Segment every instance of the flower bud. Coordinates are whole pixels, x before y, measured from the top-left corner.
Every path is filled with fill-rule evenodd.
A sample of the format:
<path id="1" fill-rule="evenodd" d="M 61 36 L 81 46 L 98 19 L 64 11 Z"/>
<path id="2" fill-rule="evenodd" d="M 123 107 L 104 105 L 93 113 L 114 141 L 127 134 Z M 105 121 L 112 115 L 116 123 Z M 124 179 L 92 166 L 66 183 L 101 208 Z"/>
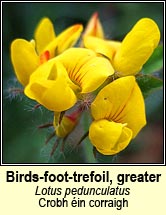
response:
<path id="1" fill-rule="evenodd" d="M 89 21 L 85 29 L 83 37 L 84 36 L 93 36 L 98 37 L 103 39 L 104 37 L 104 33 L 102 25 L 98 17 L 98 13 L 96 11 L 89 20 Z"/>
<path id="2" fill-rule="evenodd" d="M 79 109 L 74 112 L 68 115 L 64 115 L 62 119 L 59 123 L 58 125 L 57 120 L 57 114 L 55 114 L 53 123 L 55 130 L 57 136 L 63 138 L 67 136 L 67 135 L 71 133 L 77 124 L 81 113 L 81 109 Z"/>

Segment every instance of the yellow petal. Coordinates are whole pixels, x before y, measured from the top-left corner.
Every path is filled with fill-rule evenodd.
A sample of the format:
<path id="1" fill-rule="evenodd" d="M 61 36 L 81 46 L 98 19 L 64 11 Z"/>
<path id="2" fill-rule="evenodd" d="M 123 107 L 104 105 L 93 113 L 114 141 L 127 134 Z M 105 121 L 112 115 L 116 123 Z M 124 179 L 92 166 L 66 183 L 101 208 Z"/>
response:
<path id="1" fill-rule="evenodd" d="M 72 89 L 76 92 L 80 91 L 80 90 L 79 86 L 76 85 L 71 81 L 65 68 L 60 61 L 59 62 L 57 58 L 53 58 L 55 59 L 52 59 L 43 64 L 40 65 L 31 76 L 30 79 L 30 83 L 43 80 L 41 81 L 49 80 L 53 80 L 55 81 L 56 79 L 65 80 Z"/>
<path id="2" fill-rule="evenodd" d="M 83 36 L 93 36 L 101 38 L 104 38 L 104 33 L 102 25 L 99 19 L 98 14 L 96 11 L 89 20 L 89 21 L 85 29 Z"/>
<path id="3" fill-rule="evenodd" d="M 102 89 L 97 96 L 93 102 L 91 106 L 91 111 L 93 116 L 95 120 L 104 119 L 112 120 L 115 122 L 125 124 L 123 123 L 127 123 L 127 127 L 131 129 L 133 132 L 133 138 L 137 135 L 140 130 L 144 127 L 146 123 L 145 106 L 143 97 L 139 87 L 135 80 L 134 76 L 128 76 L 117 79 Z"/>
<path id="4" fill-rule="evenodd" d="M 46 84 L 36 82 L 31 85 L 31 89 L 33 92 L 36 98 L 35 100 L 41 104 L 48 109 L 52 111 L 62 111 L 66 110 L 70 108 L 76 103 L 77 99 L 74 93 L 70 87 L 67 86 L 69 85 L 63 84 L 65 83 L 57 83 L 57 82 L 52 85 L 50 88 L 47 82 L 47 89 L 45 85 Z M 62 84 L 65 86 L 62 89 Z"/>
<path id="5" fill-rule="evenodd" d="M 11 58 L 17 78 L 21 84 L 25 86 L 26 85 L 28 84 L 30 75 L 31 75 L 38 66 L 39 64 L 39 58 L 36 53 L 33 43 L 22 39 L 17 39 L 13 41 L 11 45 Z"/>
<path id="6" fill-rule="evenodd" d="M 112 40 L 108 40 L 107 42 L 109 46 L 110 46 L 113 51 L 113 55 L 115 55 L 118 50 L 119 50 L 121 46 L 121 42 Z"/>
<path id="7" fill-rule="evenodd" d="M 115 69 L 119 75 L 120 76 L 130 75 L 134 75 L 141 70 L 142 67 L 149 58 L 158 44 L 160 39 L 160 32 L 158 27 L 156 23 L 152 20 L 148 18 L 144 18 L 140 20 L 139 20 L 133 28 L 126 36 L 122 42 L 121 46 L 119 50 L 116 54 L 112 62 Z"/>
<path id="8" fill-rule="evenodd" d="M 114 51 L 107 41 L 100 38 L 95 37 L 91 36 L 86 36 L 83 38 L 84 44 L 85 47 L 94 51 L 99 54 L 101 54 L 105 56 L 110 59 L 112 59 L 114 52 Z"/>
<path id="9" fill-rule="evenodd" d="M 114 74 L 114 70 L 111 65 L 109 61 L 107 59 L 99 57 L 96 57 L 91 59 L 84 65 L 83 65 L 79 72 L 80 74 L 78 81 L 79 82 L 82 89 L 81 93 L 88 93 L 93 91 L 97 89 L 100 85 L 104 83 L 104 82 L 110 75 Z"/>
<path id="10" fill-rule="evenodd" d="M 54 58 L 53 57 L 58 55 L 64 51 L 65 50 L 73 46 L 77 41 L 78 40 L 83 29 L 83 26 L 79 24 L 77 24 L 68 28 L 61 33 L 51 42 L 44 48 L 43 52 L 47 50 L 48 50 L 50 54 L 50 58 Z"/>
<path id="11" fill-rule="evenodd" d="M 55 66 L 53 69 L 54 63 L 55 65 L 55 60 L 51 59 L 53 60 L 50 60 L 43 64 L 39 65 L 32 75 L 31 74 L 30 81 L 31 83 L 37 80 L 47 80 L 49 76 L 51 76 L 50 79 L 53 79 L 51 78 L 53 75 L 55 80 L 57 75 L 57 71 L 58 71 L 60 70 L 55 68 Z"/>
<path id="12" fill-rule="evenodd" d="M 92 116 L 93 116 L 95 120 L 97 120 L 105 118 L 111 120 L 116 121 L 117 116 L 121 113 L 124 107 L 128 101 L 133 90 L 135 83 L 135 77 L 133 76 L 128 76 L 126 77 L 125 77 L 117 79 L 106 86 L 100 91 L 95 99 L 92 104 L 91 107 Z"/>
<path id="13" fill-rule="evenodd" d="M 62 53 L 65 50 L 73 46 L 77 41 L 78 40 L 83 29 L 83 26 L 81 24 L 77 24 L 75 25 L 74 25 L 70 27 L 65 30 L 60 34 L 58 35 L 57 39 L 58 41 L 58 45 L 57 50 L 58 54 Z"/>
<path id="14" fill-rule="evenodd" d="M 121 44 L 120 42 L 116 41 L 106 40 L 92 36 L 86 36 L 83 38 L 84 44 L 85 47 L 94 51 L 97 53 L 107 57 L 108 58 L 112 61 L 112 59 L 115 54 L 119 48 Z"/>
<path id="15" fill-rule="evenodd" d="M 46 63 L 39 67 L 31 77 L 30 81 L 26 88 L 25 87 L 24 93 L 30 98 L 35 100 L 41 104 L 48 109 L 52 111 L 60 112 L 66 110 L 70 108 L 76 103 L 77 99 L 75 94 L 72 88 L 71 87 L 71 82 L 67 75 L 65 68 L 58 62 L 51 61 L 47 63 Z"/>
<path id="16" fill-rule="evenodd" d="M 38 54 L 40 55 L 48 44 L 55 39 L 56 36 L 54 31 L 54 27 L 52 23 L 49 18 L 43 18 L 40 22 L 36 29 L 35 34 L 36 46 Z"/>
<path id="17" fill-rule="evenodd" d="M 128 128 L 124 127 L 124 125 L 120 123 L 111 122 L 103 119 L 104 120 L 94 121 L 91 125 L 89 131 L 89 137 L 92 143 L 96 148 L 99 152 L 105 155 L 111 155 L 116 154 L 125 149 L 129 143 L 132 137 L 132 131 Z"/>
<path id="18" fill-rule="evenodd" d="M 127 127 L 133 130 L 133 138 L 137 135 L 142 128 L 146 125 L 146 117 L 145 108 L 144 99 L 141 92 L 139 87 L 137 83 L 135 81 L 135 84 L 129 99 L 126 105 L 123 109 L 123 110 L 116 119 L 117 123 L 118 122 L 124 123 L 127 122 Z"/>
<path id="19" fill-rule="evenodd" d="M 92 51 L 84 48 L 71 48 L 67 50 L 64 53 L 57 57 L 57 59 L 61 61 L 66 69 L 71 80 L 82 88 L 81 93 L 87 93 L 91 92 L 95 90 L 106 80 L 108 76 L 113 75 L 114 71 L 110 63 L 107 59 L 101 57 L 97 57 L 95 53 L 95 52 Z"/>

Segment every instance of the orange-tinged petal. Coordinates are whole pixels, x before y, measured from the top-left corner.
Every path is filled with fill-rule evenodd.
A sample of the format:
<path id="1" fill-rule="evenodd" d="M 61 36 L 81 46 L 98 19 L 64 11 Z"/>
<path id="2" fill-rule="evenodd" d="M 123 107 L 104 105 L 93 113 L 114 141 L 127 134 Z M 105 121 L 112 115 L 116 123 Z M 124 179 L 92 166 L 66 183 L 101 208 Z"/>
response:
<path id="1" fill-rule="evenodd" d="M 87 93 L 91 92 L 95 90 L 106 80 L 108 76 L 113 75 L 114 71 L 110 63 L 107 59 L 101 57 L 97 57 L 95 53 L 95 52 L 92 51 L 84 48 L 71 48 L 67 50 L 62 54 L 57 57 L 57 59 L 61 61 L 66 69 L 71 80 L 79 86 L 82 88 L 81 93 Z"/>
<path id="2" fill-rule="evenodd" d="M 83 29 L 83 26 L 81 24 L 77 24 L 75 25 L 74 25 L 70 27 L 65 30 L 60 34 L 59 34 L 57 38 L 58 42 L 58 45 L 57 50 L 58 54 L 62 53 L 65 50 L 71 47 L 76 43 L 80 36 Z"/>
<path id="3" fill-rule="evenodd" d="M 39 58 L 37 54 L 36 53 L 33 43 L 22 39 L 17 39 L 13 41 L 11 45 L 11 58 L 17 78 L 21 84 L 25 86 L 26 85 L 28 84 L 30 75 L 31 75 L 38 66 L 39 64 Z"/>
<path id="4" fill-rule="evenodd" d="M 112 62 L 115 69 L 119 75 L 120 76 L 130 75 L 134 75 L 141 70 L 142 67 L 149 58 L 158 44 L 160 39 L 160 32 L 158 27 L 156 23 L 152 20 L 148 18 L 144 18 L 140 20 L 139 20 L 133 28 L 126 36 L 122 42 L 121 46 L 119 50 L 116 54 Z"/>
<path id="5" fill-rule="evenodd" d="M 55 32 L 54 31 L 54 27 L 52 23 L 49 18 L 43 18 L 40 22 L 36 29 L 34 37 L 35 37 L 36 42 L 36 46 L 38 54 L 40 55 L 48 44 L 56 38 Z"/>
<path id="6" fill-rule="evenodd" d="M 111 155 L 116 154 L 125 149 L 129 143 L 132 137 L 132 131 L 124 125 L 120 123 L 117 123 L 103 119 L 103 120 L 96 121 L 92 122 L 92 123 L 89 130 L 89 137 L 92 143 L 96 148 L 99 152 L 105 155 Z"/>
<path id="7" fill-rule="evenodd" d="M 77 41 L 78 40 L 83 29 L 83 26 L 81 24 L 77 24 L 68 28 L 61 33 L 51 42 L 44 48 L 43 52 L 47 50 L 48 50 L 50 54 L 50 58 L 54 58 L 53 57 L 58 55 L 64 51 L 65 50 L 73 46 Z"/>
<path id="8" fill-rule="evenodd" d="M 104 38 L 104 31 L 101 23 L 99 19 L 99 16 L 97 12 L 95 12 L 89 20 L 89 21 L 85 29 L 83 36 L 93 36 L 101 38 Z"/>
<path id="9" fill-rule="evenodd" d="M 50 59 L 50 55 L 49 51 L 47 51 L 43 52 L 40 56 L 40 64 L 42 64 L 46 62 Z"/>

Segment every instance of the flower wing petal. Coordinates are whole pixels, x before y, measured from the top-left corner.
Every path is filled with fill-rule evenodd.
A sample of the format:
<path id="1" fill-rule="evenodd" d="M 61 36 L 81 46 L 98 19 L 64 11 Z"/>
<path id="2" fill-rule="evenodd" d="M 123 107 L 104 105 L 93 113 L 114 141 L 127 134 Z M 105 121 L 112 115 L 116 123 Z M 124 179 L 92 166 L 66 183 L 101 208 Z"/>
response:
<path id="1" fill-rule="evenodd" d="M 63 31 L 62 33 L 58 35 L 57 39 L 58 41 L 58 45 L 57 50 L 58 48 L 58 54 L 62 53 L 65 50 L 73 46 L 77 41 L 78 40 L 83 29 L 83 26 L 80 24 L 76 24 L 72 26 Z"/>
<path id="2" fill-rule="evenodd" d="M 73 46 L 77 41 L 78 40 L 83 29 L 83 26 L 81 24 L 77 24 L 68 28 L 61 33 L 52 41 L 44 48 L 43 52 L 48 50 L 50 54 L 50 58 L 52 58 L 60 54 L 65 50 Z"/>
<path id="3" fill-rule="evenodd" d="M 126 36 L 122 42 L 121 46 L 119 50 L 116 54 L 112 62 L 115 69 L 118 73 L 121 76 L 130 75 L 134 75 L 141 70 L 142 67 L 149 58 L 158 44 L 160 39 L 160 32 L 156 23 L 152 20 L 148 18 L 144 18 L 139 21 L 136 24 L 133 28 Z"/>
<path id="4" fill-rule="evenodd" d="M 39 64 L 39 58 L 36 53 L 33 43 L 27 41 L 23 39 L 17 39 L 13 41 L 11 45 L 11 58 L 17 78 L 21 84 L 25 86 L 26 85 L 28 84 L 30 75 L 31 75 L 38 66 Z"/>

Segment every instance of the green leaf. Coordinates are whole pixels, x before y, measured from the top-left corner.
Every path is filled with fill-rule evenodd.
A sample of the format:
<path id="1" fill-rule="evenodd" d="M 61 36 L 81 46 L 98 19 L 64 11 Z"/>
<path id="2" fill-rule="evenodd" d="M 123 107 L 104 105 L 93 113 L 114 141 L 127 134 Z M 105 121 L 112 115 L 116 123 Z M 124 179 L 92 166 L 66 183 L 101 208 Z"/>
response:
<path id="1" fill-rule="evenodd" d="M 151 74 L 155 72 L 160 70 L 163 66 L 163 46 L 161 45 L 159 45 L 154 51 L 152 55 L 145 65 L 144 65 L 142 70 L 143 74 Z"/>
<path id="2" fill-rule="evenodd" d="M 138 75 L 136 79 L 139 86 L 143 94 L 144 98 L 145 98 L 150 95 L 150 94 L 156 90 L 160 89 L 163 85 L 163 81 L 160 79 L 153 76 L 147 75 Z"/>

